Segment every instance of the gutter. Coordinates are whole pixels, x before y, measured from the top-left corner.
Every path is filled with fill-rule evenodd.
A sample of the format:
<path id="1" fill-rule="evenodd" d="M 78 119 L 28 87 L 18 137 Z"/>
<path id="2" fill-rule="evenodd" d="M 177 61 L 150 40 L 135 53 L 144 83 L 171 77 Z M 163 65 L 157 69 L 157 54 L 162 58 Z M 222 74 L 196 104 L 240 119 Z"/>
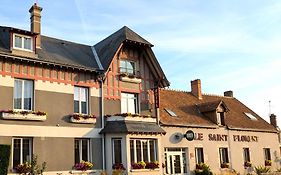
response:
<path id="1" fill-rule="evenodd" d="M 165 127 L 173 127 L 188 128 L 201 128 L 214 129 L 221 128 L 218 126 L 210 126 L 204 125 L 206 126 L 202 125 L 183 125 L 169 124 L 162 124 L 164 123 L 160 124 L 160 126 Z"/>
<path id="2" fill-rule="evenodd" d="M 232 130 L 242 131 L 246 131 L 261 132 L 276 133 L 278 133 L 278 131 L 269 130 L 265 130 L 250 128 L 243 128 L 231 127 L 227 126 L 227 129 Z"/>

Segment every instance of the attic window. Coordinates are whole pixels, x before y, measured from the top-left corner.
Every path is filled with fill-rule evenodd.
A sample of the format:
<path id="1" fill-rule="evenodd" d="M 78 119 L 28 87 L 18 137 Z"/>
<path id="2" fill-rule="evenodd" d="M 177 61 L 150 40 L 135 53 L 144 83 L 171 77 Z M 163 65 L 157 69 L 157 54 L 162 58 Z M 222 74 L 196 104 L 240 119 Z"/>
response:
<path id="1" fill-rule="evenodd" d="M 244 113 L 249 119 L 253 120 L 257 120 L 257 118 L 250 113 Z"/>
<path id="2" fill-rule="evenodd" d="M 171 116 L 173 117 L 177 117 L 176 113 L 169 109 L 165 108 L 166 112 Z"/>
<path id="3" fill-rule="evenodd" d="M 32 46 L 33 42 L 32 37 L 18 34 L 14 34 L 13 37 L 13 48 L 27 51 L 32 51 Z"/>

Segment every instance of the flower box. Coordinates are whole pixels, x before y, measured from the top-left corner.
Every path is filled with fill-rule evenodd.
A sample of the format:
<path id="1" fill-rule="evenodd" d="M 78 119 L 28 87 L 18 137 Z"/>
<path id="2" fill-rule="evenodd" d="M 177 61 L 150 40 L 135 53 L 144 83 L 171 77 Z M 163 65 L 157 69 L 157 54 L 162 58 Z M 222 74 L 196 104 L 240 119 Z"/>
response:
<path id="1" fill-rule="evenodd" d="M 78 119 L 73 118 L 75 117 L 71 117 L 70 120 L 72 123 L 88 124 L 95 124 L 96 122 L 96 118 L 92 118 L 84 119 L 83 118 L 78 120 Z"/>
<path id="2" fill-rule="evenodd" d="M 80 175 L 91 175 L 95 173 L 97 171 L 93 170 L 88 170 L 84 171 L 78 170 L 72 170 L 71 169 L 70 174 L 74 174 L 75 175 L 75 174 Z"/>
<path id="3" fill-rule="evenodd" d="M 229 163 L 222 163 L 221 166 L 221 168 L 229 168 Z"/>
<path id="4" fill-rule="evenodd" d="M 120 80 L 125 82 L 136 83 L 141 83 L 141 79 L 136 77 L 122 76 L 120 76 Z"/>
<path id="5" fill-rule="evenodd" d="M 96 117 L 93 115 L 76 114 L 75 114 L 71 114 L 73 115 L 70 115 L 70 122 L 72 123 L 87 124 L 95 124 L 96 122 Z"/>
<path id="6" fill-rule="evenodd" d="M 42 112 L 23 111 L 1 111 L 2 115 L 2 118 L 8 120 L 22 120 L 39 121 L 45 121 L 47 118 L 47 114 Z"/>
<path id="7" fill-rule="evenodd" d="M 155 123 L 156 122 L 156 118 L 152 116 L 146 116 L 137 114 L 125 113 L 121 113 L 123 114 L 107 115 L 106 117 L 107 121 L 132 121 L 147 122 L 151 122 Z"/>
<path id="8" fill-rule="evenodd" d="M 246 161 L 245 163 L 244 161 L 244 166 L 245 168 L 252 167 L 252 163 L 248 161 Z"/>
<path id="9" fill-rule="evenodd" d="M 265 160 L 265 166 L 271 166 L 272 165 L 272 161 L 270 160 Z"/>

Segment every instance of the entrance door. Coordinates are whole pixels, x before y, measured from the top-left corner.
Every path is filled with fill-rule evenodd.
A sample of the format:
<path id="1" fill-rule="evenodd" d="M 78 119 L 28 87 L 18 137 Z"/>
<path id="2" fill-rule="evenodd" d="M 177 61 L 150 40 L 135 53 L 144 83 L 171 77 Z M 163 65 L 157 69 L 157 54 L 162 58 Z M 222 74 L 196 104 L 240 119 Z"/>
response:
<path id="1" fill-rule="evenodd" d="M 185 149 L 173 149 L 173 151 L 169 151 L 169 149 L 165 152 L 166 164 L 166 174 L 173 175 L 187 175 L 186 156 L 185 158 L 186 152 L 185 154 Z"/>

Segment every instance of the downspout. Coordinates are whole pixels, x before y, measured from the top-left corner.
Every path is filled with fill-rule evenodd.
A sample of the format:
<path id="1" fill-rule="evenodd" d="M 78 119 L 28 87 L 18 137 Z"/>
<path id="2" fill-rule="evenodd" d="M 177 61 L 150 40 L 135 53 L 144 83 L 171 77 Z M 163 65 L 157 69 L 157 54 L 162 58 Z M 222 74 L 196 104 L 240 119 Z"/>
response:
<path id="1" fill-rule="evenodd" d="M 101 78 L 100 82 L 101 88 L 101 92 L 100 90 L 101 94 L 101 128 L 104 129 L 104 100 L 103 85 L 103 78 Z M 102 136 L 102 169 L 105 170 L 105 133 L 103 133 Z"/>

